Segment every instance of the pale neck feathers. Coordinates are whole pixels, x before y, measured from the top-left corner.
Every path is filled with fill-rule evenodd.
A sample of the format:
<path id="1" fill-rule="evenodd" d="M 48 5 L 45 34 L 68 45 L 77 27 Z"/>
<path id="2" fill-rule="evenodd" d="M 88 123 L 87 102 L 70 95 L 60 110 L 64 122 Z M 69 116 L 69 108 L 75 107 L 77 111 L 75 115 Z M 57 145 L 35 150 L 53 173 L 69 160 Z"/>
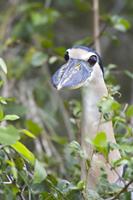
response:
<path id="1" fill-rule="evenodd" d="M 99 161 L 103 159 L 102 165 L 105 164 L 106 171 L 108 175 L 109 182 L 114 182 L 118 179 L 118 175 L 113 171 L 111 171 L 103 156 L 99 154 L 95 154 L 93 155 L 93 149 L 86 141 L 87 138 L 92 139 L 95 137 L 98 132 L 105 132 L 107 137 L 107 140 L 114 143 L 116 142 L 115 139 L 113 130 L 112 123 L 111 121 L 107 122 L 103 122 L 102 114 L 99 112 L 98 108 L 98 104 L 102 97 L 107 96 L 108 92 L 105 84 L 101 70 L 97 64 L 93 70 L 91 77 L 87 82 L 85 87 L 83 89 L 83 115 L 82 120 L 83 118 L 82 125 L 82 134 L 83 132 L 82 139 L 82 146 L 84 146 L 84 148 L 88 156 L 88 159 L 92 154 L 92 167 L 90 170 L 90 183 L 91 185 L 94 181 L 94 186 L 100 174 L 100 170 Z M 109 161 L 116 160 L 120 159 L 120 154 L 118 150 L 113 150 L 109 155 Z M 118 170 L 120 175 L 122 174 L 122 169 L 121 166 Z"/>
<path id="2" fill-rule="evenodd" d="M 86 131 L 84 132 L 90 132 L 89 137 L 91 137 L 91 138 L 95 136 L 98 128 L 101 116 L 101 114 L 98 109 L 98 104 L 102 97 L 107 95 L 108 93 L 103 77 L 101 70 L 97 64 L 93 70 L 91 77 L 87 82 L 85 87 L 83 89 L 83 104 L 84 112 L 83 110 L 84 116 L 84 120 L 82 121 L 87 120 L 84 122 Z"/>

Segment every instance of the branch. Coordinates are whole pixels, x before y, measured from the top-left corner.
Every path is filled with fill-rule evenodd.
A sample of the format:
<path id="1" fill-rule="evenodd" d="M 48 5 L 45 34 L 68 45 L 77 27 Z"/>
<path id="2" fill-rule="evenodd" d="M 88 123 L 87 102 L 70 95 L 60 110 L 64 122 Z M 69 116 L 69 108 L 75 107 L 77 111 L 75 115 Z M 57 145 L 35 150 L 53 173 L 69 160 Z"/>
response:
<path id="1" fill-rule="evenodd" d="M 53 0 L 46 0 L 44 4 L 45 9 L 46 8 L 49 8 L 52 1 Z"/>
<path id="2" fill-rule="evenodd" d="M 113 197 L 106 199 L 107 200 L 117 200 L 121 194 L 127 192 L 128 187 L 133 183 L 133 178 L 132 180 L 128 182 L 125 186 L 126 187 L 124 187 Z"/>
<path id="3" fill-rule="evenodd" d="M 95 38 L 94 37 L 92 41 L 89 45 L 89 47 L 93 46 L 95 42 L 95 39 L 99 40 L 104 33 L 108 26 L 108 24 L 106 22 L 103 26 L 103 27 L 99 33 Z"/>
<path id="4" fill-rule="evenodd" d="M 100 32 L 99 19 L 99 0 L 93 0 L 93 21 L 94 19 L 93 23 L 94 25 L 93 29 L 94 35 L 94 39 L 95 47 L 98 53 L 102 52 L 101 51 L 100 44 L 99 36 L 98 38 Z"/>

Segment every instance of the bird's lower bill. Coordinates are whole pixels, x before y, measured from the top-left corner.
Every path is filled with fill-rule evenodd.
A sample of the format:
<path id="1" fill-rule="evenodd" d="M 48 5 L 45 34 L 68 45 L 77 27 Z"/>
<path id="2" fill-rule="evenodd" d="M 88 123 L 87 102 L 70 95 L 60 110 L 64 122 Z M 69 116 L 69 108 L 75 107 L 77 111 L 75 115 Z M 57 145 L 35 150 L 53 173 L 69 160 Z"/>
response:
<path id="1" fill-rule="evenodd" d="M 65 88 L 71 89 L 75 89 L 79 88 L 85 84 L 91 75 L 92 69 L 87 62 L 81 60 L 75 59 L 70 59 L 69 61 L 58 69 L 52 77 L 52 82 L 53 86 L 59 90 Z"/>

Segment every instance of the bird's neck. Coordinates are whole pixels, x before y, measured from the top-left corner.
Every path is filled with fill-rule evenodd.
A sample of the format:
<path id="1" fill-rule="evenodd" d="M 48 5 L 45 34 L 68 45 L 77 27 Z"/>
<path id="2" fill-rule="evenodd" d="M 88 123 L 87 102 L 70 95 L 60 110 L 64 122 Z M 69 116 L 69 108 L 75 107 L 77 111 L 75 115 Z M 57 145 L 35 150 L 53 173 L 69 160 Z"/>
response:
<path id="1" fill-rule="evenodd" d="M 87 142 L 88 139 L 91 140 L 94 138 L 99 131 L 99 124 L 101 115 L 99 111 L 97 106 L 99 101 L 100 101 L 103 96 L 107 95 L 107 89 L 104 81 L 103 76 L 95 76 L 97 79 L 90 80 L 83 89 L 82 92 L 83 92 L 82 97 L 83 109 L 82 116 L 81 135 L 81 145 L 84 152 L 87 158 L 91 160 L 92 158 L 93 153 L 93 149 L 92 145 Z M 83 160 L 82 167 L 82 178 L 85 179 L 87 174 L 85 162 Z"/>
<path id="2" fill-rule="evenodd" d="M 105 84 L 103 77 L 102 79 L 96 80 L 92 81 L 86 85 L 87 86 L 83 88 L 83 92 L 85 93 L 86 102 L 88 106 L 86 107 L 90 109 L 91 107 L 92 109 L 94 105 L 94 108 L 97 107 L 98 102 L 100 101 L 103 96 L 107 96 L 108 93 L 107 88 Z"/>
<path id="3" fill-rule="evenodd" d="M 101 77 L 96 77 L 96 79 L 91 80 L 83 89 L 83 117 L 82 126 L 84 130 L 83 131 L 91 138 L 93 138 L 98 130 L 99 123 L 100 121 L 101 115 L 98 109 L 98 104 L 102 97 L 107 95 L 108 93 L 103 77 L 104 76 L 99 76 Z M 87 134 L 88 133 L 90 134 Z"/>

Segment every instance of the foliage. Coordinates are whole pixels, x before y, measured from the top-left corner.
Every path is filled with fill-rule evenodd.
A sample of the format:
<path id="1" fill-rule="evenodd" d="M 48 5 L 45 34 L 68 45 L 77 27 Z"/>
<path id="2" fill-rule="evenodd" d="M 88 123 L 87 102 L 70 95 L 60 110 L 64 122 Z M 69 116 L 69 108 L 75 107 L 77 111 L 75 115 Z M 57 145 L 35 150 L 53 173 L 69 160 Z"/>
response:
<path id="1" fill-rule="evenodd" d="M 84 22 L 80 19 L 85 19 L 89 14 L 91 21 L 91 2 L 86 0 L 60 1 L 52 1 L 48 0 L 44 1 L 25 0 L 11 1 L 6 2 L 2 0 L 0 4 L 1 8 L 0 20 L 1 24 L 0 47 L 0 78 L 1 95 L 0 99 L 0 200 L 7 200 L 21 199 L 26 200 L 44 200 L 71 200 L 92 199 L 100 200 L 114 197 L 123 189 L 114 184 L 109 184 L 104 169 L 101 169 L 101 177 L 96 191 L 92 190 L 86 191 L 86 186 L 84 182 L 80 177 L 81 173 L 80 162 L 86 158 L 80 144 L 79 132 L 80 128 L 81 106 L 79 99 L 75 101 L 75 96 L 72 96 L 68 104 L 70 94 L 66 94 L 64 99 L 54 90 L 50 83 L 50 75 L 56 70 L 55 67 L 63 61 L 63 57 L 66 47 L 72 43 L 79 44 L 84 44 L 93 43 L 93 38 L 89 36 L 85 37 L 73 37 L 73 30 L 71 33 L 71 23 L 75 25 L 75 32 L 80 34 Z M 116 85 L 117 81 L 112 74 L 118 67 L 112 63 L 107 66 L 104 74 L 106 82 L 108 83 L 109 95 L 100 101 L 98 107 L 100 112 L 102 112 L 105 121 L 112 120 L 118 144 L 117 145 L 107 142 L 105 133 L 101 132 L 91 141 L 87 141 L 93 145 L 95 150 L 103 154 L 107 160 L 108 153 L 114 149 L 119 149 L 122 155 L 121 159 L 111 164 L 113 168 L 126 164 L 127 168 L 123 177 L 124 184 L 128 183 L 133 179 L 132 138 L 133 132 L 131 122 L 133 115 L 133 106 L 126 103 L 119 103 L 115 98 L 119 100 L 119 85 Z M 126 16 L 117 14 L 108 14 L 104 12 L 106 2 L 102 3 L 101 18 L 102 23 L 106 24 L 113 34 L 107 29 L 100 36 L 104 35 L 110 41 L 114 39 L 118 41 L 120 32 L 127 35 L 126 31 L 131 30 L 130 11 L 133 2 L 126 1 Z M 121 192 L 118 198 L 125 200 L 130 198 L 125 191 Z M 132 81 L 132 73 L 128 69 L 123 71 Z M 88 24 L 84 21 L 88 34 Z M 76 23 L 81 27 L 81 29 L 77 29 Z"/>

